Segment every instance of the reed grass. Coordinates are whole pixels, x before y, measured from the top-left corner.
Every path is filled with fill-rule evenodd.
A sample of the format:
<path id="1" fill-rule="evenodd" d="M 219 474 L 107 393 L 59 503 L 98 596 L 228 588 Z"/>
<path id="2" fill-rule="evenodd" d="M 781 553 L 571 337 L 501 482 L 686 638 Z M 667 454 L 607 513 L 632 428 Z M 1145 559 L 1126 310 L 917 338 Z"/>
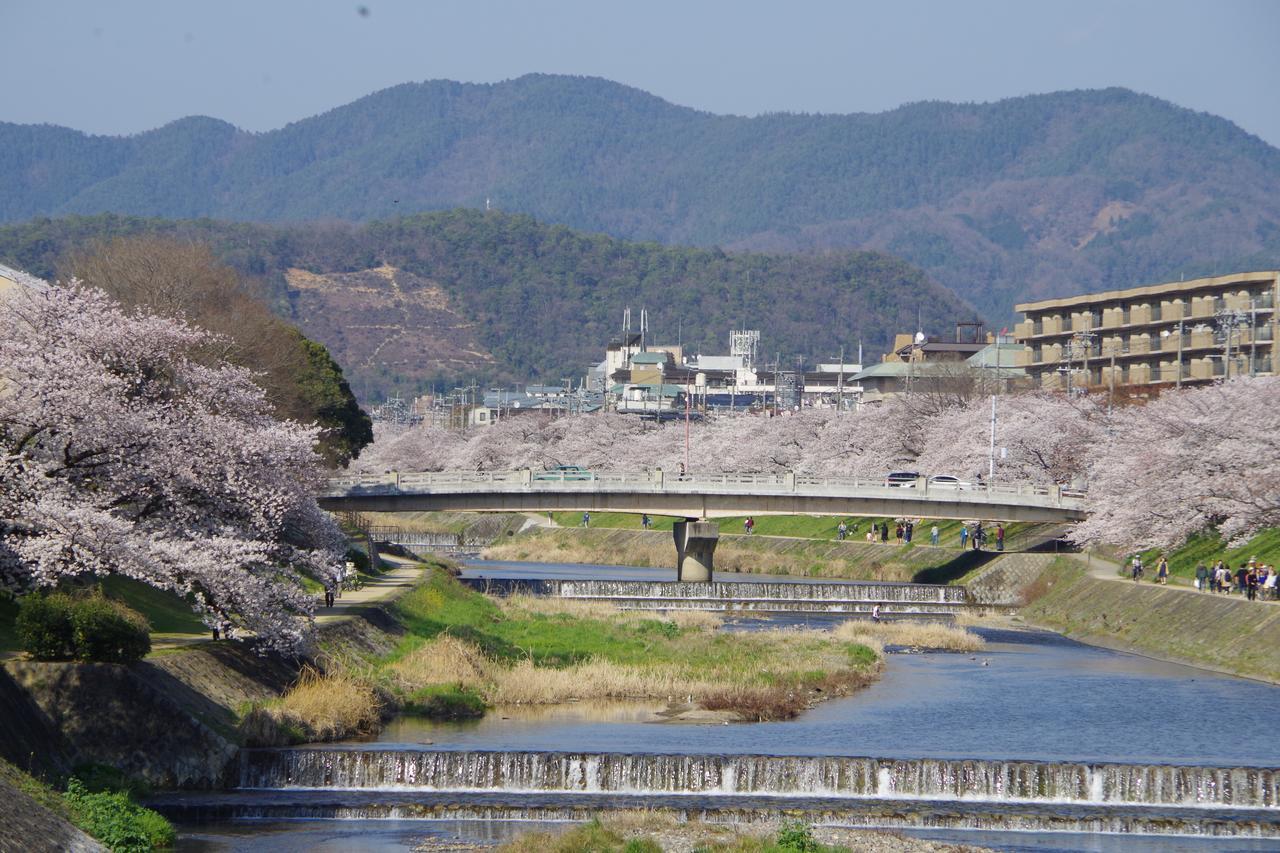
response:
<path id="1" fill-rule="evenodd" d="M 958 652 L 971 652 L 981 650 L 986 644 L 980 636 L 962 627 L 937 623 L 910 621 L 877 622 L 863 621 L 848 621 L 838 626 L 834 633 L 842 640 L 881 648 L 885 645 L 903 646 L 912 648 Z"/>
<path id="2" fill-rule="evenodd" d="M 296 684 L 279 699 L 264 709 L 283 725 L 300 727 L 311 740 L 332 740 L 375 732 L 380 724 L 384 704 L 374 684 L 350 672 L 322 673 L 308 666 L 303 671 Z"/>

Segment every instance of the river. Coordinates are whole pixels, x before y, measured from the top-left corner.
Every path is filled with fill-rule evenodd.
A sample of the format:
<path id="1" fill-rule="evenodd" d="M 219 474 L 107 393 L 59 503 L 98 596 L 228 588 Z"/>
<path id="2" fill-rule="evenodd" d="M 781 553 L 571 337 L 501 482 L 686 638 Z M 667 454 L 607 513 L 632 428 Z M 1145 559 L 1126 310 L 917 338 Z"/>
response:
<path id="1" fill-rule="evenodd" d="M 678 725 L 657 722 L 648 703 L 584 704 L 566 709 L 496 709 L 482 720 L 453 724 L 401 717 L 371 743 L 337 745 L 247 758 L 239 794 L 229 795 L 222 811 L 259 816 L 256 823 L 215 823 L 189 828 L 182 843 L 190 849 L 285 849 L 402 850 L 426 833 L 490 839 L 513 831 L 505 817 L 564 818 L 605 802 L 735 810 L 741 820 L 799 800 L 834 823 L 893 825 L 905 797 L 916 817 L 898 826 L 913 833 L 1007 850 L 1276 850 L 1278 839 L 1112 834 L 1175 825 L 1199 831 L 1209 823 L 1280 836 L 1279 776 L 1280 742 L 1273 730 L 1280 687 L 1083 645 L 1043 630 L 977 628 L 989 644 L 981 654 L 892 654 L 879 682 L 852 696 L 823 703 L 793 721 L 744 725 Z M 671 572 L 633 568 L 477 563 L 463 573 L 472 578 L 666 580 Z M 1023 812 L 1055 832 L 977 831 L 960 824 L 1006 830 L 1018 827 Z M 278 816 L 343 816 L 349 820 L 274 823 Z M 831 618 L 787 614 L 786 624 L 830 624 Z M 794 582 L 794 578 L 734 575 L 733 581 Z M 364 820 L 370 816 L 443 818 L 423 821 Z M 730 627 L 748 631 L 766 621 L 756 617 Z"/>

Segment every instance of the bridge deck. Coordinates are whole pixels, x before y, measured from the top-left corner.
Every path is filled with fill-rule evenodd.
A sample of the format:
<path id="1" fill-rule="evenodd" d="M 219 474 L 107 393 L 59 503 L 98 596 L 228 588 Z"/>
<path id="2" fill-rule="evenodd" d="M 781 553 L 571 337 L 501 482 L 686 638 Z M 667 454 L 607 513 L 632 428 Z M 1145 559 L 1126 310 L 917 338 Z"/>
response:
<path id="1" fill-rule="evenodd" d="M 969 488 L 930 486 L 923 479 L 913 487 L 887 487 L 881 481 L 785 474 L 695 474 L 675 476 L 659 471 L 633 472 L 537 472 L 525 471 L 405 473 L 342 476 L 330 479 L 319 501 L 328 509 L 360 511 L 406 511 L 445 510 L 487 512 L 611 511 L 698 518 L 775 514 L 846 515 L 1057 522 L 1080 520 L 1085 516 L 1084 494 L 1059 487 L 1025 483 L 998 483 Z"/>

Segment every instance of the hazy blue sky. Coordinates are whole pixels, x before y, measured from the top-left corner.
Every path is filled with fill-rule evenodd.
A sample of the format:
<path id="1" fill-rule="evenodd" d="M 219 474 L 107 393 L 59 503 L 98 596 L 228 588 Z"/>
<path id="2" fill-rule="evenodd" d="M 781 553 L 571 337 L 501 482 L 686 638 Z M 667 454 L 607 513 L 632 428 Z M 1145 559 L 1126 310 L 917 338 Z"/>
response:
<path id="1" fill-rule="evenodd" d="M 0 121 L 55 123 L 97 133 L 132 133 L 187 115 L 212 115 L 253 131 L 275 128 L 398 83 L 440 78 L 489 83 L 534 71 L 601 76 L 644 89 L 673 102 L 720 113 L 881 111 L 916 100 L 982 101 L 1061 89 L 1124 86 L 1227 118 L 1280 146 L 1280 3 L 1272 0 L 1001 2 L 737 2 L 568 0 L 564 2 L 329 0 L 120 0 L 0 0 L 0 32 L 5 36 Z"/>

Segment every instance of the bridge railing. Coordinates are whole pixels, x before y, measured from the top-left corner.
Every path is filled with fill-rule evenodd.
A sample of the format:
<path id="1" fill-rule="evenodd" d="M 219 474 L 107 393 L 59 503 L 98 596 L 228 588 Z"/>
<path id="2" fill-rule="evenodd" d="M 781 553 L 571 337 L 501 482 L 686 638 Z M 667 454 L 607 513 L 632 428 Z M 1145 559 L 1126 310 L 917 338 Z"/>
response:
<path id="1" fill-rule="evenodd" d="M 414 494 L 503 491 L 573 491 L 594 492 L 643 491 L 687 494 L 705 492 L 757 494 L 764 493 L 845 496 L 889 496 L 906 500 L 924 497 L 964 503 L 990 502 L 996 497 L 1001 502 L 1030 502 L 1062 506 L 1082 503 L 1085 492 L 1058 486 L 1028 483 L 995 483 L 958 487 L 954 484 L 929 486 L 925 478 L 904 486 L 889 486 L 880 478 L 825 477 L 791 473 L 695 473 L 679 475 L 656 470 L 636 472 L 534 471 L 523 469 L 512 471 L 391 472 L 382 474 L 347 475 L 330 478 L 325 496 Z"/>

